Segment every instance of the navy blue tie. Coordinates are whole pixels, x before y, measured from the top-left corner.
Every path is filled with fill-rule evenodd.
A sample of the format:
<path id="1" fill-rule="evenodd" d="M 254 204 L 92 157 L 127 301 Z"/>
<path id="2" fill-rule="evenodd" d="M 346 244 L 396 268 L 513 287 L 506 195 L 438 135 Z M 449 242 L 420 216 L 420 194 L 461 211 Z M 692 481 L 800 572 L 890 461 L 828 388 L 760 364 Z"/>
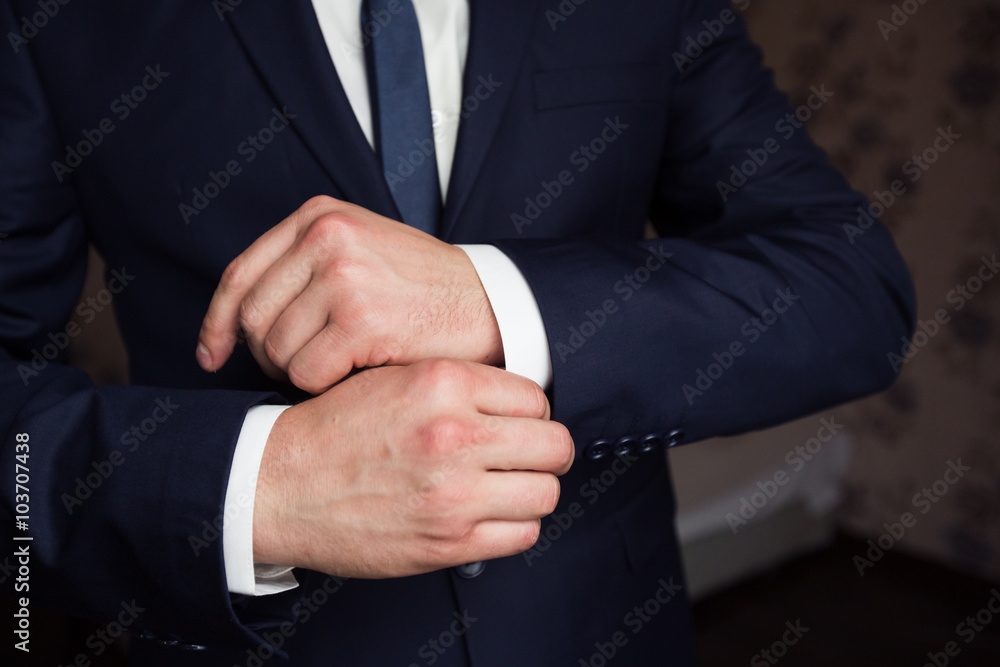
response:
<path id="1" fill-rule="evenodd" d="M 415 11 L 410 0 L 364 0 L 362 7 L 362 34 L 371 38 L 366 51 L 375 135 L 375 143 L 385 177 L 404 222 L 431 234 L 435 233 L 441 211 L 441 198 L 434 144 L 432 120 L 421 39 Z"/>

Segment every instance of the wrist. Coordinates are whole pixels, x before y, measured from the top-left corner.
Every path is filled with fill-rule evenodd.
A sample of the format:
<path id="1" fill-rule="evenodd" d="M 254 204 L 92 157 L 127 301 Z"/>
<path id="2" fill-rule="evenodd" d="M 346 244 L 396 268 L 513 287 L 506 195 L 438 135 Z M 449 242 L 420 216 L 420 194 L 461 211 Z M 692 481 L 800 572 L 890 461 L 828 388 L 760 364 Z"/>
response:
<path id="1" fill-rule="evenodd" d="M 296 454 L 291 446 L 294 442 L 289 424 L 294 422 L 296 409 L 292 407 L 282 413 L 275 421 L 267 440 L 262 457 L 255 490 L 253 518 L 253 562 L 278 566 L 295 567 L 294 551 L 288 547 L 293 540 L 293 525 L 287 510 L 293 506 L 292 491 L 295 487 L 293 465 Z"/>
<path id="2" fill-rule="evenodd" d="M 504 365 L 504 349 L 498 321 L 482 280 L 474 263 L 468 254 L 458 246 L 452 246 L 457 252 L 456 257 L 461 263 L 467 276 L 466 302 L 463 309 L 468 315 L 471 326 L 468 327 L 471 332 L 470 346 L 472 350 L 469 360 L 487 365 L 500 367 Z"/>

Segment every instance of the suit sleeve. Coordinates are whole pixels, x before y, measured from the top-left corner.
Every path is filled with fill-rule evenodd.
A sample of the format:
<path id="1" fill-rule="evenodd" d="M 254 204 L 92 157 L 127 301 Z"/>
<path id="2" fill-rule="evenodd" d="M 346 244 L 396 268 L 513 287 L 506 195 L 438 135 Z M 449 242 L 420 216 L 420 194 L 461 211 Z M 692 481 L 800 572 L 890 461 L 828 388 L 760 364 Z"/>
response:
<path id="1" fill-rule="evenodd" d="M 237 616 L 226 585 L 221 534 L 222 510 L 232 455 L 245 413 L 253 405 L 275 401 L 277 396 L 247 392 L 196 391 L 134 386 L 95 387 L 83 372 L 61 364 L 64 348 L 75 331 L 66 324 L 83 286 L 87 253 L 85 229 L 70 180 L 60 183 L 50 166 L 61 150 L 26 48 L 0 50 L 0 406 L 0 542 L 30 551 L 27 583 L 8 576 L 5 586 L 31 605 L 41 605 L 101 621 L 128 617 L 130 631 L 147 633 L 162 639 L 203 645 L 221 639 L 243 643 L 256 641 L 253 629 L 277 623 L 276 615 Z M 16 26 L 8 3 L 0 3 L 0 24 Z M 14 515 L 26 516 L 26 529 L 17 528 Z M 31 541 L 12 542 L 12 535 L 32 537 Z"/>
<path id="2" fill-rule="evenodd" d="M 671 444 L 762 428 L 885 388 L 896 376 L 887 357 L 913 329 L 915 302 L 910 276 L 887 230 L 877 222 L 859 236 L 846 231 L 867 204 L 828 163 L 825 156 L 787 115 L 792 113 L 738 17 L 701 55 L 674 71 L 666 135 L 649 216 L 664 238 L 636 243 L 580 239 L 514 239 L 493 242 L 518 265 L 533 290 L 545 324 L 553 368 L 553 417 L 567 424 L 579 440 L 674 432 Z M 728 2 L 690 2 L 676 42 L 665 41 L 670 53 L 684 51 L 681 40 L 704 29 L 703 21 L 718 19 Z M 732 175 L 756 154 L 759 162 L 747 166 L 745 180 Z"/>

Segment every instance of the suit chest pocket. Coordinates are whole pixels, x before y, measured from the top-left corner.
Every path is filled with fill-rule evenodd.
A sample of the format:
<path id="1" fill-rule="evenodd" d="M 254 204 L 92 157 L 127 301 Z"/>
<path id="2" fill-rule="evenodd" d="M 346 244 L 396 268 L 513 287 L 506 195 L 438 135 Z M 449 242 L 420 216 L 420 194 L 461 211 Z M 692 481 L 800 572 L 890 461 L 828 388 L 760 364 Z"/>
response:
<path id="1" fill-rule="evenodd" d="M 668 85 L 666 75 L 659 66 L 650 64 L 635 64 L 569 68 L 534 72 L 533 85 L 536 111 L 542 111 L 587 105 L 613 104 L 618 105 L 662 101 L 666 99 Z"/>

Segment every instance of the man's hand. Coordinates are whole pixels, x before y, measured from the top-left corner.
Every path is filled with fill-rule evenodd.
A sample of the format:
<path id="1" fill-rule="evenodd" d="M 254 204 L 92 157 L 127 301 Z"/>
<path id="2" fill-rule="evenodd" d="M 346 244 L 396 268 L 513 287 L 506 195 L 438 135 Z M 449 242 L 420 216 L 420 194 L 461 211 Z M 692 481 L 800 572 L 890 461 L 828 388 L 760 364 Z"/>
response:
<path id="1" fill-rule="evenodd" d="M 210 304 L 199 337 L 197 358 L 204 370 L 215 371 L 228 360 L 242 330 L 253 355 L 269 378 L 287 379 L 300 388 L 317 395 L 356 368 L 406 364 L 432 357 L 450 357 L 494 365 L 503 364 L 503 350 L 496 318 L 473 265 L 464 252 L 425 233 L 351 204 L 323 196 L 314 198 L 262 236 L 228 266 Z"/>
<path id="2" fill-rule="evenodd" d="M 431 359 L 409 366 L 375 368 L 351 377 L 324 394 L 286 410 L 276 422 L 267 443 L 259 475 L 254 510 L 254 561 L 307 568 L 339 576 L 377 578 L 413 575 L 460 564 L 516 554 L 532 547 L 539 533 L 540 519 L 555 510 L 560 488 L 557 476 L 565 473 L 573 462 L 574 446 L 566 427 L 549 420 L 549 405 L 542 389 L 532 381 L 496 368 L 449 359 Z"/>

